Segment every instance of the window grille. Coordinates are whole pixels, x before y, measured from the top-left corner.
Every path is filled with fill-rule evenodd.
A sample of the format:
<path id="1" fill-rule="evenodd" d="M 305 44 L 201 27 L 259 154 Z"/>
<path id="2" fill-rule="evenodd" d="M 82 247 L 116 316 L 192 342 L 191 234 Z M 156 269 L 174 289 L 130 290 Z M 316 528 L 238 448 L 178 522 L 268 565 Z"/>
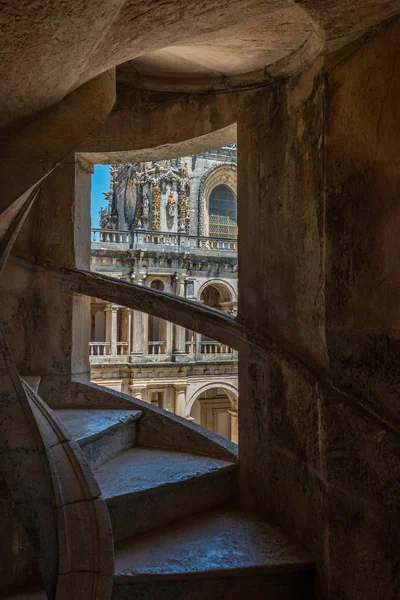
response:
<path id="1" fill-rule="evenodd" d="M 237 212 L 236 199 L 235 195 L 226 185 L 220 184 L 213 189 L 209 198 L 209 234 L 211 237 L 230 238 L 237 238 Z"/>

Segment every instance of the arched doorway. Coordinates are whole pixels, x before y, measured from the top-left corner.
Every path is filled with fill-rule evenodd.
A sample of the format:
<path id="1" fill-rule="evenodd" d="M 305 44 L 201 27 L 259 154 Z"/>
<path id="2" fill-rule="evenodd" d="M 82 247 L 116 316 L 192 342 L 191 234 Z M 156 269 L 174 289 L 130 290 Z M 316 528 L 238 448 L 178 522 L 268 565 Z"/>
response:
<path id="1" fill-rule="evenodd" d="M 215 387 L 210 387 L 199 394 L 195 399 L 191 406 L 190 417 L 197 423 L 202 426 L 223 436 L 228 439 L 237 443 L 237 397 L 233 398 L 233 394 L 215 384 Z"/>

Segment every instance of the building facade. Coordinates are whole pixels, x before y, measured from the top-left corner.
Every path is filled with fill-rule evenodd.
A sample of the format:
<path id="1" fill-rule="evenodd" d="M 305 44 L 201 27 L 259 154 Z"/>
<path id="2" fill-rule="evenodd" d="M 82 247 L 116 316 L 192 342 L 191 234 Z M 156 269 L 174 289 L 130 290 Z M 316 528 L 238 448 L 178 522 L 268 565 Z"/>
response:
<path id="1" fill-rule="evenodd" d="M 100 228 L 92 230 L 91 270 L 201 302 L 234 315 L 237 307 L 237 276 L 236 145 L 198 155 L 157 162 L 138 163 L 111 167 L 111 190 L 105 194 L 108 205 L 100 210 Z M 91 377 L 94 382 L 148 401 L 196 422 L 236 442 L 238 433 L 237 421 L 238 401 L 237 353 L 227 346 L 161 319 L 93 298 L 91 305 L 91 334 L 90 351 Z"/>

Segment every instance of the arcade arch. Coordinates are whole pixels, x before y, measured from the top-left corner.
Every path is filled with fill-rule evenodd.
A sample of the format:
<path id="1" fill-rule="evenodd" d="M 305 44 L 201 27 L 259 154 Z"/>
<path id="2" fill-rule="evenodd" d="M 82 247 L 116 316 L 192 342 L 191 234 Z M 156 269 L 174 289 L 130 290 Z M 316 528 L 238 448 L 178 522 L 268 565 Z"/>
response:
<path id="1" fill-rule="evenodd" d="M 238 442 L 238 390 L 232 385 L 225 382 L 213 382 L 203 386 L 192 395 L 187 408 L 189 415 L 195 422 L 204 427 L 219 434 L 236 443 Z"/>

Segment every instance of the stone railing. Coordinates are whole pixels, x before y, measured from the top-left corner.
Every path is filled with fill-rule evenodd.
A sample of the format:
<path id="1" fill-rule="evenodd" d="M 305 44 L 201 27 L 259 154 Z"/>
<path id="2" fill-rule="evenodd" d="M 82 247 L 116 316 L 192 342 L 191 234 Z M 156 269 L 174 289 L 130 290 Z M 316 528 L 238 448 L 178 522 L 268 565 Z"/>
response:
<path id="1" fill-rule="evenodd" d="M 89 356 L 110 356 L 112 353 L 112 349 L 111 342 L 89 342 Z M 128 354 L 128 342 L 116 342 L 116 355 L 123 356 Z"/>
<path id="2" fill-rule="evenodd" d="M 148 353 L 150 356 L 155 355 L 162 355 L 166 353 L 166 341 L 149 341 L 148 344 Z"/>
<path id="3" fill-rule="evenodd" d="M 89 345 L 89 355 L 92 356 L 107 356 L 111 354 L 111 342 L 90 342 Z"/>
<path id="4" fill-rule="evenodd" d="M 117 355 L 120 356 L 124 356 L 128 355 L 128 342 L 117 342 L 116 346 L 117 348 Z"/>
<path id="5" fill-rule="evenodd" d="M 201 354 L 233 354 L 233 349 L 227 345 L 216 341 L 201 341 Z"/>
<path id="6" fill-rule="evenodd" d="M 182 250 L 187 251 L 195 250 L 208 251 L 217 251 L 237 253 L 237 239 L 187 235 L 183 233 L 139 230 L 130 231 L 108 230 L 92 228 L 91 233 L 91 242 L 94 247 L 110 247 L 116 245 L 134 249 L 144 248 L 145 247 L 150 249 L 159 246 L 166 246 L 176 251 Z"/>
<path id="7" fill-rule="evenodd" d="M 192 340 L 194 341 L 186 341 L 185 346 L 187 355 L 188 354 L 195 354 L 196 352 L 196 341 Z"/>
<path id="8" fill-rule="evenodd" d="M 212 357 L 213 360 L 221 361 L 228 360 L 237 360 L 237 352 L 227 345 L 216 341 L 201 341 L 198 346 L 195 340 L 185 342 L 185 352 L 193 362 L 208 360 L 207 357 Z M 118 362 L 125 362 L 129 361 L 129 347 L 128 342 L 118 342 L 114 345 L 109 342 L 90 342 L 89 347 L 89 354 L 91 362 L 96 364 Z M 166 341 L 147 341 L 147 352 L 142 356 L 145 360 L 171 360 L 172 349 L 168 350 Z"/>

